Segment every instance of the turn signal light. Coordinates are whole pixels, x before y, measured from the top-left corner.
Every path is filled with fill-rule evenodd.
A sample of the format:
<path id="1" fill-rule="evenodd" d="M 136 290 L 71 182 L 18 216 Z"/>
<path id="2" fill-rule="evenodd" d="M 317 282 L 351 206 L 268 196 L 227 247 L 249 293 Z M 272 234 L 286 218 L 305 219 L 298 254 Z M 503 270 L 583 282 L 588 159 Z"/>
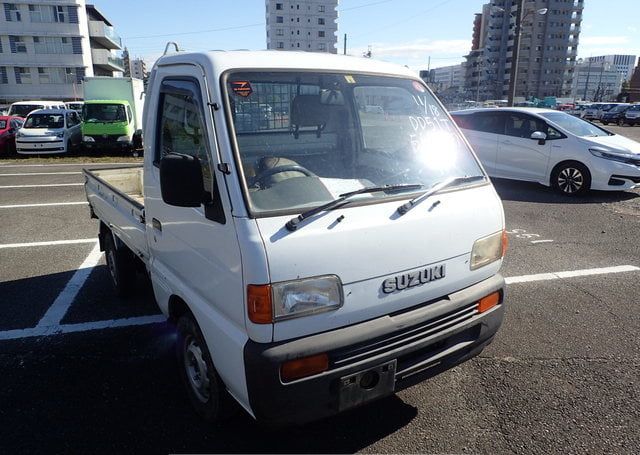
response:
<path id="1" fill-rule="evenodd" d="M 273 322 L 273 309 L 271 295 L 271 285 L 248 285 L 247 292 L 248 318 L 254 323 L 259 324 L 269 324 Z"/>
<path id="2" fill-rule="evenodd" d="M 478 301 L 478 312 L 481 313 L 485 312 L 496 306 L 500 300 L 500 292 L 496 292 L 484 297 Z"/>
<path id="3" fill-rule="evenodd" d="M 328 370 L 329 363 L 327 354 L 324 353 L 285 362 L 281 366 L 281 377 L 284 382 L 289 382 L 298 379 L 314 375 Z"/>
<path id="4" fill-rule="evenodd" d="M 506 230 L 503 229 L 502 234 L 502 257 L 504 258 L 505 255 L 509 244 L 509 242 Z"/>

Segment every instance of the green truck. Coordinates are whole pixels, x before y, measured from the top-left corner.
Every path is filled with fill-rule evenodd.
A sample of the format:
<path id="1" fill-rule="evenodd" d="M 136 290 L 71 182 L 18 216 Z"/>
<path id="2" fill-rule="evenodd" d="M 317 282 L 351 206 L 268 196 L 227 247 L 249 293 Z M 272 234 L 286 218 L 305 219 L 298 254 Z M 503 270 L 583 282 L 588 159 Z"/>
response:
<path id="1" fill-rule="evenodd" d="M 144 86 L 142 80 L 133 78 L 95 77 L 89 77 L 84 79 L 84 104 L 82 112 L 83 119 L 82 128 L 82 142 L 84 150 L 88 152 L 113 152 L 136 153 L 142 148 L 142 112 L 144 101 Z"/>

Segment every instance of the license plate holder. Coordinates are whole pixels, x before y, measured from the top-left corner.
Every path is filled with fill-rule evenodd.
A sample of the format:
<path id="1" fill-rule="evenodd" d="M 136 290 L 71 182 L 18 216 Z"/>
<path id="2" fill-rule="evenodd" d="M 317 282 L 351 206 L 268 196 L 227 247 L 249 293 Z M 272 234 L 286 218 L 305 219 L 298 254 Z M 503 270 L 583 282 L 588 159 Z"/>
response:
<path id="1" fill-rule="evenodd" d="M 397 362 L 396 358 L 393 360 L 340 378 L 339 393 L 339 411 L 354 407 L 361 404 L 393 393 L 395 389 L 395 377 Z"/>

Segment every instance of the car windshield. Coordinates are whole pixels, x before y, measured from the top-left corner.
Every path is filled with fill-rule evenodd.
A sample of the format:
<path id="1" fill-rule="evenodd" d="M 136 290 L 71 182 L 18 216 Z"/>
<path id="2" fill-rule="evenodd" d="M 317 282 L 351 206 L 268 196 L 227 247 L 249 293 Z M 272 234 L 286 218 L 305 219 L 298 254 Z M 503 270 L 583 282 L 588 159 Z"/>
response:
<path id="1" fill-rule="evenodd" d="M 42 128 L 53 129 L 64 128 L 64 114 L 33 114 L 29 115 L 22 128 Z"/>
<path id="2" fill-rule="evenodd" d="M 25 117 L 31 112 L 35 110 L 43 109 L 44 107 L 43 105 L 31 104 L 22 104 L 20 105 L 12 105 L 9 114 L 14 116 Z"/>
<path id="3" fill-rule="evenodd" d="M 226 82 L 229 111 L 233 121 L 238 152 L 248 199 L 253 213 L 294 212 L 328 202 L 346 193 L 370 187 L 413 185 L 405 189 L 362 193 L 350 200 L 373 201 L 389 198 L 413 197 L 420 190 L 451 177 L 483 176 L 482 170 L 442 107 L 421 83 L 410 79 L 354 74 L 295 72 L 244 72 L 231 74 Z"/>
<path id="4" fill-rule="evenodd" d="M 126 122 L 127 120 L 125 112 L 125 106 L 122 104 L 101 104 L 85 104 L 83 107 L 83 117 L 85 122 L 90 123 L 105 123 Z"/>
<path id="5" fill-rule="evenodd" d="M 81 110 L 83 106 L 83 104 L 81 103 L 68 103 L 67 105 L 68 109 L 75 110 Z"/>
<path id="6" fill-rule="evenodd" d="M 608 112 L 612 113 L 616 113 L 625 111 L 630 106 L 626 105 L 617 105 L 609 110 Z"/>
<path id="7" fill-rule="evenodd" d="M 629 111 L 640 111 L 640 105 L 634 105 L 628 108 Z"/>
<path id="8" fill-rule="evenodd" d="M 540 115 L 572 134 L 581 137 L 608 136 L 612 134 L 593 124 L 576 117 L 567 114 L 562 112 L 543 112 L 545 113 L 540 113 Z"/>

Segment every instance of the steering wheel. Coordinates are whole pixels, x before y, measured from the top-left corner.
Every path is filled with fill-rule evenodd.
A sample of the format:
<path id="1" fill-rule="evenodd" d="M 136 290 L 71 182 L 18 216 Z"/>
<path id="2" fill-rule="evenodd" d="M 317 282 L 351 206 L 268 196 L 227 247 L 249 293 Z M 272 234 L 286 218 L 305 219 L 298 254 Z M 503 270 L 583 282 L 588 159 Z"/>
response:
<path id="1" fill-rule="evenodd" d="M 264 182 L 267 178 L 279 173 L 288 172 L 297 172 L 309 177 L 316 176 L 312 172 L 305 168 L 301 166 L 297 165 L 285 165 L 266 169 L 256 176 L 253 180 L 253 185 L 258 185 L 262 187 L 266 186 Z"/>

